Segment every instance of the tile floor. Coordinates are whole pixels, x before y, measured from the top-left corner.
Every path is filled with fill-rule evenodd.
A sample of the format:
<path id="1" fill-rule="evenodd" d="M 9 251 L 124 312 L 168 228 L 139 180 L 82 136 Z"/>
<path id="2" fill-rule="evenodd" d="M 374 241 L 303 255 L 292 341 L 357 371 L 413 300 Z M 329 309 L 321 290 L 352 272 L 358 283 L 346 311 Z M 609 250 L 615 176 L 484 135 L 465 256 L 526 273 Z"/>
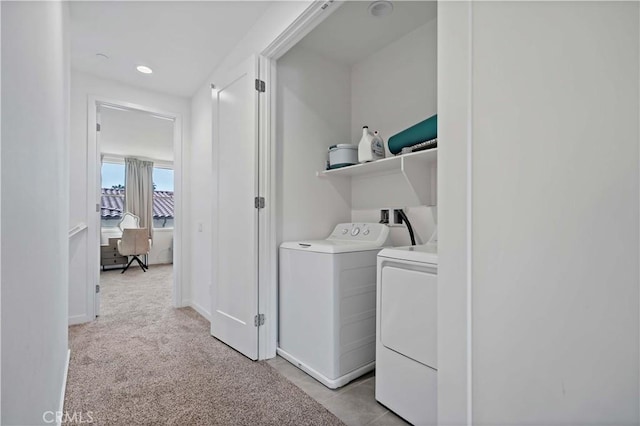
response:
<path id="1" fill-rule="evenodd" d="M 278 356 L 267 362 L 293 383 L 328 409 L 348 426 L 357 426 L 368 425 L 385 426 L 406 425 L 409 424 L 375 400 L 375 376 L 373 372 L 363 376 L 343 387 L 335 390 L 331 390 L 282 358 Z"/>

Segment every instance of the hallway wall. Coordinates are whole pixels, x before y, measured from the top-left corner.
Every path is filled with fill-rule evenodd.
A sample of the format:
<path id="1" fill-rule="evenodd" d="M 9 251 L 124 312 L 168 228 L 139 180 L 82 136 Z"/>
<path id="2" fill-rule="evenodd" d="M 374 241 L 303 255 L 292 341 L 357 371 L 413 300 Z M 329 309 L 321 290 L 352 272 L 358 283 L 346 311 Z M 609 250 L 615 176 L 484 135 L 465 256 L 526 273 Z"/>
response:
<path id="1" fill-rule="evenodd" d="M 1 274 L 2 285 L 1 330 L 2 342 L 1 423 L 9 425 L 36 425 L 55 418 L 55 412 L 60 410 L 68 356 L 67 324 L 68 232 L 68 120 L 69 82 L 67 25 L 68 17 L 67 4 L 62 2 L 1 2 L 2 58 L 2 123 L 1 168 L 2 195 Z"/>
<path id="2" fill-rule="evenodd" d="M 438 294 L 438 423 L 483 425 L 638 424 L 640 420 L 639 364 L 639 233 L 640 229 L 639 104 L 640 7 L 637 2 L 441 2 L 439 6 L 438 73 L 439 150 L 438 154 L 439 242 Z"/>
<path id="3" fill-rule="evenodd" d="M 209 320 L 212 300 L 212 291 L 215 275 L 211 265 L 215 252 L 215 235 L 212 229 L 214 211 L 212 203 L 213 187 L 216 183 L 215 179 L 212 148 L 213 135 L 211 86 L 225 77 L 227 72 L 251 55 L 258 55 L 295 20 L 309 6 L 310 0 L 298 0 L 300 1 L 274 2 L 260 18 L 243 39 L 233 48 L 220 66 L 215 69 L 194 95 L 191 100 L 192 121 L 191 172 L 191 192 L 202 196 L 192 197 L 190 206 L 192 224 L 191 243 L 191 296 L 190 304 Z"/>

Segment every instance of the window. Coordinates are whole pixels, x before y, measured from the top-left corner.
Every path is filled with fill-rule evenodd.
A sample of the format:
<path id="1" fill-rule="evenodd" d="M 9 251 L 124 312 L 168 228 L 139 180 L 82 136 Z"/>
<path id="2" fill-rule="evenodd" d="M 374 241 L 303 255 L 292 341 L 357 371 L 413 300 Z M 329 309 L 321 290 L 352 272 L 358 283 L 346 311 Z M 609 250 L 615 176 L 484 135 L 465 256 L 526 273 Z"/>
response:
<path id="1" fill-rule="evenodd" d="M 154 208 L 154 228 L 173 228 L 174 224 L 174 173 L 173 169 L 153 167 L 154 198 L 153 202 Z"/>
<path id="2" fill-rule="evenodd" d="M 101 172 L 102 182 L 101 215 L 101 227 L 106 228 L 113 228 L 118 226 L 124 212 L 125 190 L 125 164 L 109 163 L 103 163 Z M 154 193 L 153 198 L 153 228 L 174 228 L 174 170 L 167 168 L 154 167 L 153 174 Z"/>
<path id="3" fill-rule="evenodd" d="M 101 226 L 104 228 L 113 228 L 117 226 L 121 219 L 124 211 L 125 181 L 125 168 L 124 164 L 103 163 L 101 173 L 102 181 L 101 214 Z"/>

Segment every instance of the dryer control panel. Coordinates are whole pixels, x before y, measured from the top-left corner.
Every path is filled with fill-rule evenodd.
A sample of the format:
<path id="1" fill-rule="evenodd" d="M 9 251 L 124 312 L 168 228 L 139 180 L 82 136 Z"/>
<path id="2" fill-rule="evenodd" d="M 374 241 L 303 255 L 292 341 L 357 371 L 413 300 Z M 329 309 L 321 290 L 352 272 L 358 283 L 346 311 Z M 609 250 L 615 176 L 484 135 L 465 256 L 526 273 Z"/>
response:
<path id="1" fill-rule="evenodd" d="M 389 228 L 387 225 L 378 223 L 342 223 L 337 225 L 331 234 L 327 239 L 334 241 L 367 242 L 382 245 L 386 242 L 389 234 Z"/>

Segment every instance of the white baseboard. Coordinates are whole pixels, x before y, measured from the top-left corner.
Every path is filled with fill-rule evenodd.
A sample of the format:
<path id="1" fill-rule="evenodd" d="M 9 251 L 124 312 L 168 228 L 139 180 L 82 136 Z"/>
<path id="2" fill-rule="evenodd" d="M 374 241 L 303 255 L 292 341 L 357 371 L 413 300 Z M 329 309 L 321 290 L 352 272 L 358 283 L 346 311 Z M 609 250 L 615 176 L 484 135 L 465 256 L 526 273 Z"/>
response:
<path id="1" fill-rule="evenodd" d="M 192 301 L 185 301 L 187 305 L 192 307 L 194 309 L 201 315 L 205 318 L 210 322 L 211 320 L 211 315 L 209 311 L 208 311 L 203 307 L 197 303 Z"/>
<path id="2" fill-rule="evenodd" d="M 163 259 L 162 258 L 160 259 L 149 260 L 149 264 L 150 266 L 157 265 L 166 265 L 173 264 L 173 258 L 169 258 Z"/>
<path id="3" fill-rule="evenodd" d="M 63 376 L 62 386 L 60 395 L 59 408 L 58 412 L 63 414 L 64 407 L 64 403 L 66 391 L 66 387 L 69 367 L 70 359 L 70 349 L 68 349 L 65 366 Z M 61 426 L 62 416 L 56 416 L 57 420 L 57 426 Z"/>
<path id="4" fill-rule="evenodd" d="M 68 325 L 74 325 L 81 324 L 89 322 L 91 322 L 93 319 L 86 315 L 78 315 L 74 316 L 70 316 L 68 319 Z"/>

